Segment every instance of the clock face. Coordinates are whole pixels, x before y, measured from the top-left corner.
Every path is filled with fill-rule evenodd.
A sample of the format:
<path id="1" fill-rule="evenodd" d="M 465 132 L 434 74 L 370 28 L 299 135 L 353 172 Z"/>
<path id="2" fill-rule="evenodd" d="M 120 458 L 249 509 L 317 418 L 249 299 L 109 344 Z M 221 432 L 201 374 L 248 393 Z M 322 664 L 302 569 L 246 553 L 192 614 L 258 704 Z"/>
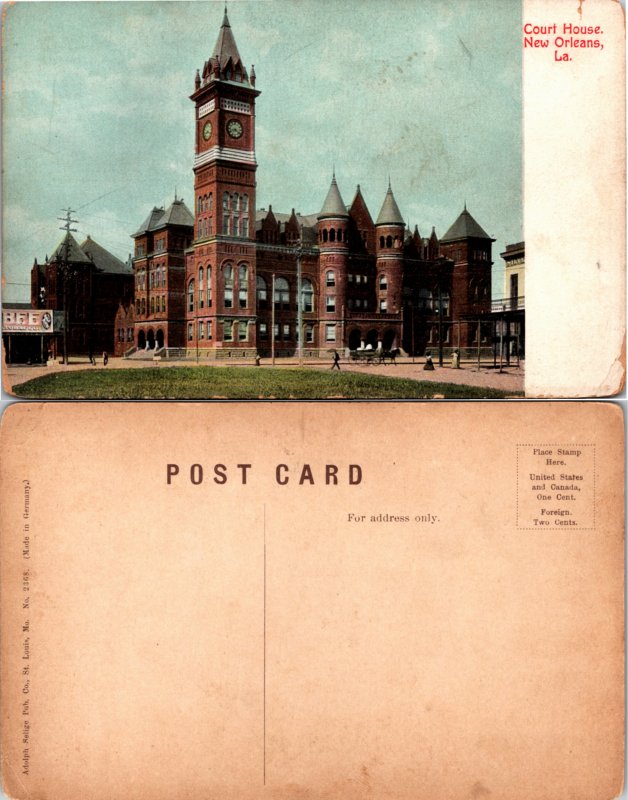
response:
<path id="1" fill-rule="evenodd" d="M 206 122 L 203 128 L 202 134 L 205 141 L 207 141 L 210 139 L 212 132 L 212 126 L 211 122 Z"/>
<path id="2" fill-rule="evenodd" d="M 235 119 L 231 119 L 227 124 L 227 131 L 229 135 L 233 138 L 237 139 L 241 137 L 243 133 L 243 128 L 241 123 Z"/>

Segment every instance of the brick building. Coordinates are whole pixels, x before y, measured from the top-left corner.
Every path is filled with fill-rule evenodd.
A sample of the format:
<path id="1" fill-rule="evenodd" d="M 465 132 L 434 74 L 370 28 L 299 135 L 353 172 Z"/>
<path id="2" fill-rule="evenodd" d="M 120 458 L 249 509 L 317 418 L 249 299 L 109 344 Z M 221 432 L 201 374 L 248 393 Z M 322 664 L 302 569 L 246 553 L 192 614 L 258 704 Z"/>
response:
<path id="1" fill-rule="evenodd" d="M 135 301 L 132 315 L 122 307 L 116 327 L 123 330 L 133 315 L 134 344 L 138 349 L 183 348 L 190 354 L 209 357 L 269 354 L 273 345 L 278 356 L 295 354 L 300 340 L 306 356 L 334 349 L 397 348 L 420 354 L 431 346 L 471 348 L 490 339 L 490 330 L 477 321 L 490 310 L 492 240 L 465 208 L 440 241 L 433 229 L 428 239 L 408 230 L 389 184 L 375 222 L 358 186 L 350 206 L 346 206 L 334 175 L 319 212 L 307 215 L 256 208 L 255 106 L 258 96 L 255 71 L 243 65 L 226 12 L 213 53 L 196 74 L 191 99 L 195 107 L 194 215 L 177 199 L 167 212 L 155 208 L 135 235 Z"/>
<path id="2" fill-rule="evenodd" d="M 66 311 L 68 354 L 85 354 L 112 351 L 114 344 L 114 319 L 120 302 L 129 303 L 133 296 L 133 272 L 131 266 L 123 262 L 88 236 L 80 245 L 71 234 L 67 232 L 50 257 L 46 257 L 45 264 L 38 264 L 36 259 L 31 271 L 31 307 L 35 309 L 43 308 L 58 312 Z M 52 337 L 50 343 L 53 358 L 62 355 L 63 336 Z"/>

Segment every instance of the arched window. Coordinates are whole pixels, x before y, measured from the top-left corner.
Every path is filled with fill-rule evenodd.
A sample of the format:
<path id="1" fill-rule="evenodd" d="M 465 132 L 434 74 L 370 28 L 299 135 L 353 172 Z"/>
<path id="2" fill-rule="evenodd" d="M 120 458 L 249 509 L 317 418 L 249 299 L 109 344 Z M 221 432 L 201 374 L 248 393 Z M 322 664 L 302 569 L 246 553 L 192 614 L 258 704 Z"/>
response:
<path id="1" fill-rule="evenodd" d="M 240 265 L 238 272 L 238 281 L 239 285 L 238 289 L 239 303 L 239 307 L 243 309 L 248 307 L 248 267 L 245 265 Z"/>
<path id="2" fill-rule="evenodd" d="M 381 250 L 382 249 L 385 247 L 385 238 L 382 236 L 380 236 L 379 241 Z"/>
<path id="3" fill-rule="evenodd" d="M 331 287 L 335 286 L 335 272 L 332 270 L 330 270 L 326 272 L 326 285 L 327 287 Z"/>
<path id="4" fill-rule="evenodd" d="M 328 233 L 327 229 L 323 229 L 323 242 L 327 242 L 328 240 Z"/>
<path id="5" fill-rule="evenodd" d="M 154 297 L 151 297 L 150 300 L 150 313 L 153 314 L 154 312 L 155 305 L 154 304 Z"/>
<path id="6" fill-rule="evenodd" d="M 336 238 L 336 232 L 334 228 L 331 228 L 329 234 L 329 241 L 331 242 L 335 242 Z"/>
<path id="7" fill-rule="evenodd" d="M 138 299 L 136 302 L 136 312 L 139 316 L 140 312 L 140 302 Z"/>
<path id="8" fill-rule="evenodd" d="M 448 316 L 450 312 L 450 296 L 448 292 L 443 292 L 440 297 L 440 304 L 442 308 L 442 312 L 443 316 Z"/>
<path id="9" fill-rule="evenodd" d="M 223 269 L 224 295 L 224 308 L 233 308 L 233 268 L 231 264 L 226 264 Z"/>
<path id="10" fill-rule="evenodd" d="M 223 235 L 227 235 L 229 231 L 229 195 L 226 191 L 223 195 L 223 210 L 222 231 Z"/>
<path id="11" fill-rule="evenodd" d="M 244 194 L 246 195 L 242 195 L 241 212 L 242 210 L 241 226 L 240 235 L 243 237 L 248 238 L 249 234 L 249 208 L 248 195 Z"/>
<path id="12" fill-rule="evenodd" d="M 304 312 L 309 312 L 313 311 L 313 301 L 314 293 L 313 286 L 310 280 L 304 279 L 301 286 L 302 310 Z"/>
<path id="13" fill-rule="evenodd" d="M 393 242 L 391 234 L 386 237 L 386 248 L 388 249 L 392 248 L 392 244 Z"/>
<path id="14" fill-rule="evenodd" d="M 206 270 L 207 288 L 207 306 L 211 308 L 212 302 L 212 297 L 211 274 L 211 267 L 212 266 L 208 265 Z"/>
<path id="15" fill-rule="evenodd" d="M 232 216 L 231 235 L 235 236 L 239 236 L 240 205 L 240 199 L 238 193 L 234 193 L 232 197 Z"/>
<path id="16" fill-rule="evenodd" d="M 188 286 L 188 311 L 194 311 L 194 295 L 195 283 L 194 279 L 190 279 Z"/>
<path id="17" fill-rule="evenodd" d="M 211 211 L 213 207 L 213 194 L 211 193 L 209 193 L 208 198 L 208 205 L 207 207 L 209 211 Z"/>
<path id="18" fill-rule="evenodd" d="M 342 229 L 338 229 L 337 237 L 338 241 L 338 242 L 342 242 Z"/>
<path id="19" fill-rule="evenodd" d="M 203 283 L 204 273 L 203 267 L 201 266 L 198 271 L 198 308 L 201 309 L 204 307 L 204 287 Z"/>
<path id="20" fill-rule="evenodd" d="M 258 275 L 256 279 L 256 288 L 257 302 L 258 308 L 262 309 L 266 309 L 268 307 L 267 286 L 265 279 L 259 275 Z"/>
<path id="21" fill-rule="evenodd" d="M 381 274 L 379 278 L 379 289 L 383 291 L 383 290 L 387 290 L 387 278 L 386 274 Z"/>
<path id="22" fill-rule="evenodd" d="M 142 298 L 141 303 L 141 314 L 144 315 L 145 315 L 146 311 L 146 302 L 145 298 Z"/>
<path id="23" fill-rule="evenodd" d="M 202 206 L 203 205 L 202 200 L 202 196 L 199 196 L 197 202 L 197 213 L 201 213 L 203 209 Z"/>
<path id="24" fill-rule="evenodd" d="M 287 279 L 280 277 L 275 279 L 274 298 L 275 307 L 280 308 L 289 308 L 289 285 Z"/>

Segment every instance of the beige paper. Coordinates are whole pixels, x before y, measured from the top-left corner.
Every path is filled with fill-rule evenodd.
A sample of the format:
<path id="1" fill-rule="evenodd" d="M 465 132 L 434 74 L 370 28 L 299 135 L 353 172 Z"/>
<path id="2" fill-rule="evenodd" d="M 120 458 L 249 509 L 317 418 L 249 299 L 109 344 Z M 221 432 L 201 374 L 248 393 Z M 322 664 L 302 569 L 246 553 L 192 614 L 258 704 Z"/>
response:
<path id="1" fill-rule="evenodd" d="M 548 44 L 524 46 L 524 234 L 526 242 L 526 395 L 532 397 L 570 397 L 603 396 L 620 392 L 625 374 L 626 268 L 625 73 L 625 13 L 618 0 L 524 0 L 523 37 Z M 598 49 L 573 45 L 598 41 Z"/>
<path id="2" fill-rule="evenodd" d="M 221 798 L 372 798 L 605 800 L 621 793 L 623 760 L 623 419 L 619 408 L 606 404 L 207 404 L 20 404 L 5 411 L 1 432 L 1 630 L 3 783 L 11 798 L 130 800 Z"/>

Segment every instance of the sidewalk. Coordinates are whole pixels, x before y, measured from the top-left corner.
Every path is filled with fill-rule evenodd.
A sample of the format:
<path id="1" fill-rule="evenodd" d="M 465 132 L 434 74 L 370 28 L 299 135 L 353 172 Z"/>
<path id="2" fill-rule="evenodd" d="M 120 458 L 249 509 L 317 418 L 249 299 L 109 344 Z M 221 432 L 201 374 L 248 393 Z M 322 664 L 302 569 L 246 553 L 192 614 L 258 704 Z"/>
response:
<path id="1" fill-rule="evenodd" d="M 524 392 L 524 365 L 504 367 L 503 372 L 483 364 L 479 372 L 475 362 L 463 362 L 461 369 L 454 369 L 447 365 L 440 367 L 436 364 L 433 372 L 423 370 L 424 359 L 402 358 L 395 364 L 360 364 L 341 359 L 341 370 L 346 371 L 423 381 L 462 384 L 471 386 L 498 389 L 510 392 Z M 192 360 L 141 361 L 110 357 L 108 367 L 103 367 L 101 358 L 95 366 L 91 366 L 87 357 L 71 357 L 68 365 L 54 363 L 49 366 L 37 366 L 15 365 L 3 366 L 5 392 L 11 387 L 32 379 L 57 372 L 104 369 L 143 369 L 148 368 L 167 369 L 177 367 L 195 367 L 198 363 Z M 228 367 L 255 368 L 254 360 L 201 360 L 197 366 L 210 367 Z M 316 359 L 303 359 L 303 369 L 330 369 L 331 361 Z M 276 358 L 274 368 L 299 368 L 298 358 Z M 272 367 L 271 358 L 263 358 L 260 369 Z"/>

